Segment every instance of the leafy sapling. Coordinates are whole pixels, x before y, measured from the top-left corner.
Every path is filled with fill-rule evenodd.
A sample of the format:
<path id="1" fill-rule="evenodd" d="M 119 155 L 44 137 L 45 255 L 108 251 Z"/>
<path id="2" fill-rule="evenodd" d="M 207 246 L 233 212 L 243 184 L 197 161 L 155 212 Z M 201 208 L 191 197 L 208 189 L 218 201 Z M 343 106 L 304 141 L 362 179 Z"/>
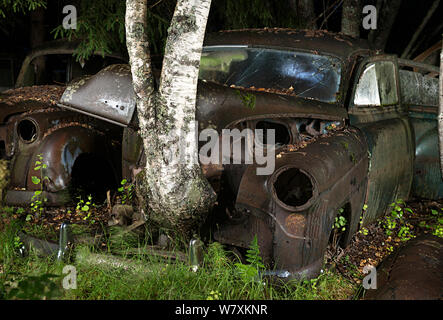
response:
<path id="1" fill-rule="evenodd" d="M 88 221 L 91 225 L 95 223 L 95 221 L 92 217 L 92 210 L 90 209 L 97 207 L 95 203 L 93 203 L 92 196 L 93 195 L 87 195 L 87 200 L 83 200 L 81 196 L 77 197 L 79 200 L 77 203 L 76 207 L 76 211 L 82 215 L 84 221 Z"/>
<path id="2" fill-rule="evenodd" d="M 384 219 L 379 222 L 385 230 L 386 235 L 390 236 L 393 235 L 395 230 L 398 230 L 397 235 L 402 241 L 407 241 L 415 237 L 411 230 L 411 226 L 405 220 L 404 216 L 406 212 L 413 214 L 412 209 L 408 208 L 403 200 L 400 199 L 390 204 L 392 208 L 390 213 Z"/>
<path id="3" fill-rule="evenodd" d="M 118 188 L 118 192 L 120 195 L 122 205 L 123 204 L 129 203 L 132 201 L 134 193 L 134 184 L 128 184 L 127 180 L 125 179 L 123 179 L 120 184 L 122 185 Z"/>
<path id="4" fill-rule="evenodd" d="M 333 228 L 343 232 L 346 230 L 346 226 L 347 222 L 346 218 L 342 215 L 344 211 L 344 208 L 340 208 L 338 212 L 337 218 L 336 216 L 333 227 Z"/>
<path id="5" fill-rule="evenodd" d="M 48 177 L 44 175 L 44 171 L 47 167 L 47 165 L 43 163 L 43 158 L 42 154 L 38 154 L 35 163 L 33 170 L 38 172 L 38 176 L 31 176 L 32 183 L 39 186 L 39 190 L 35 191 L 31 199 L 31 212 L 34 213 L 36 218 L 40 217 L 44 210 L 44 206 L 48 199 L 43 195 L 44 187 L 44 180 L 49 181 Z M 28 215 L 26 218 L 27 221 L 31 220 L 32 215 Z"/>

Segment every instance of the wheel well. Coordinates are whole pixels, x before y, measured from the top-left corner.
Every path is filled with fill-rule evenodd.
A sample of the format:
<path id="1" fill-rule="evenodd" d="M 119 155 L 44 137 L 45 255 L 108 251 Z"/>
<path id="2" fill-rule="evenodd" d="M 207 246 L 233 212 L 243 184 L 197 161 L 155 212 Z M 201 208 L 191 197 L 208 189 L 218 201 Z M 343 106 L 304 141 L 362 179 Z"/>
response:
<path id="1" fill-rule="evenodd" d="M 350 202 L 347 202 L 337 211 L 335 216 L 333 216 L 331 234 L 330 232 L 329 242 L 328 244 L 333 246 L 339 246 L 345 248 L 347 244 L 346 240 L 350 231 L 350 224 L 352 212 Z M 334 228 L 335 218 L 340 217 L 338 216 L 343 216 L 346 220 L 344 228 L 346 229 L 343 231 L 337 228 Z"/>
<path id="2" fill-rule="evenodd" d="M 115 190 L 118 185 L 118 178 L 112 165 L 106 158 L 100 155 L 92 153 L 83 153 L 77 157 L 73 165 L 71 173 L 71 181 L 69 187 L 69 191 L 72 199 L 74 200 L 80 196 L 84 198 L 88 195 L 92 194 L 94 201 L 101 202 L 106 199 L 106 192 L 109 190 Z"/>

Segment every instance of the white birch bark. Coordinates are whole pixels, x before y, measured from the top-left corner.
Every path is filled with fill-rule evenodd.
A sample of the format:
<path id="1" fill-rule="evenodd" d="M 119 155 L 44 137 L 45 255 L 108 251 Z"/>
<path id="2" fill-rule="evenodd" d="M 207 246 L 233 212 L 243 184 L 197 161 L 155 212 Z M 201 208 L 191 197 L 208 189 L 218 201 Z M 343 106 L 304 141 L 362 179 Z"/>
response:
<path id="1" fill-rule="evenodd" d="M 147 199 L 149 219 L 164 227 L 189 234 L 198 225 L 202 222 L 215 201 L 215 194 L 202 172 L 198 162 L 198 141 L 194 126 L 198 75 L 202 47 L 211 0 L 178 0 L 169 31 L 158 92 L 154 88 L 146 33 L 142 34 L 146 27 L 146 15 L 147 5 L 146 0 L 127 0 L 126 21 L 128 48 L 135 91 L 137 95 L 137 105 L 141 135 L 143 139 L 146 158 L 144 185 Z"/>

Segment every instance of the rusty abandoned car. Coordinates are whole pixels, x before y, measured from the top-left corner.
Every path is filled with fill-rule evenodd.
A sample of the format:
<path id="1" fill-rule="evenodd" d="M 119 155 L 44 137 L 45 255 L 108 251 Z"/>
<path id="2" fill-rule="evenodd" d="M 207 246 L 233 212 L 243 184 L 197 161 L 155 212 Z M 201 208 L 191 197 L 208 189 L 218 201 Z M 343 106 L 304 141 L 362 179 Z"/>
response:
<path id="1" fill-rule="evenodd" d="M 316 276 L 321 269 L 335 219 L 340 210 L 348 223 L 340 245 L 346 246 L 359 227 L 367 225 L 386 213 L 392 201 L 417 197 L 437 199 L 443 196 L 443 187 L 439 167 L 437 116 L 439 68 L 372 51 L 364 41 L 326 32 L 278 29 L 228 31 L 206 36 L 201 63 L 196 116 L 200 129 L 213 128 L 219 132 L 226 128 L 275 130 L 275 171 L 270 175 L 256 175 L 257 164 L 202 165 L 203 170 L 219 196 L 222 214 L 214 220 L 214 238 L 221 243 L 245 249 L 256 234 L 263 257 L 280 276 Z M 142 142 L 137 133 L 136 108 L 129 67 L 125 65 L 112 65 L 91 76 L 74 81 L 65 89 L 58 87 L 45 87 L 51 94 L 47 101 L 31 101 L 14 104 L 4 97 L 0 101 L 0 145 L 3 157 L 10 159 L 11 177 L 5 200 L 11 204 L 22 204 L 28 201 L 36 187 L 31 180 L 33 164 L 40 153 L 48 167 L 45 174 L 50 178 L 44 189 L 51 205 L 69 202 L 73 188 L 97 188 L 103 192 L 123 178 L 131 180 L 143 162 Z"/>

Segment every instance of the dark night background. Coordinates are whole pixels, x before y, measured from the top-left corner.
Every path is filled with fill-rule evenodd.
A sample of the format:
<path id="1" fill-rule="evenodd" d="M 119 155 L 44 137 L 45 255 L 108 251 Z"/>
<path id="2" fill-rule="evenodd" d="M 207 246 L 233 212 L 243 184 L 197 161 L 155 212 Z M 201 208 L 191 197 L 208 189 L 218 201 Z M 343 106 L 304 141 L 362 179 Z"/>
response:
<path id="1" fill-rule="evenodd" d="M 17 13 L 0 19 L 0 55 L 6 54 L 15 58 L 15 70 L 19 69 L 22 60 L 31 49 L 32 14 Z M 411 39 L 414 33 L 423 20 L 435 0 L 403 0 L 385 49 L 386 52 L 400 55 Z M 412 58 L 424 51 L 441 40 L 441 35 L 443 27 L 442 2 L 430 19 L 416 42 L 420 47 L 413 53 Z M 63 7 L 68 4 L 75 4 L 76 0 L 48 0 L 47 7 L 44 11 L 44 32 L 41 36 L 44 41 L 53 40 L 55 34 L 50 32 L 62 23 L 64 16 L 62 12 Z M 341 18 L 342 10 L 340 1 L 326 0 L 313 0 L 315 4 L 315 13 L 317 17 L 327 8 L 336 3 L 335 7 L 328 13 L 329 17 L 326 22 L 322 17 L 317 20 L 317 26 L 335 32 L 339 32 L 341 27 Z M 213 0 L 211 11 L 207 27 L 208 32 L 229 29 L 225 11 L 226 3 L 232 0 Z M 268 5 L 273 7 L 272 18 L 273 24 L 261 25 L 258 21 L 253 27 L 287 27 L 287 15 L 284 19 L 278 15 L 283 12 L 288 15 L 287 1 L 269 1 Z M 362 7 L 367 4 L 376 5 L 377 0 L 361 0 Z M 361 38 L 368 38 L 368 31 L 361 28 Z M 172 10 L 163 15 L 164 21 L 169 21 Z M 164 0 L 162 4 L 169 2 L 169 8 L 174 7 L 174 1 Z M 78 15 L 80 20 L 83 13 L 79 8 Z M 250 12 L 243 12 L 243 16 L 247 17 Z M 248 21 L 254 21 L 254 17 L 250 16 Z M 156 1 L 148 1 L 148 4 Z"/>

